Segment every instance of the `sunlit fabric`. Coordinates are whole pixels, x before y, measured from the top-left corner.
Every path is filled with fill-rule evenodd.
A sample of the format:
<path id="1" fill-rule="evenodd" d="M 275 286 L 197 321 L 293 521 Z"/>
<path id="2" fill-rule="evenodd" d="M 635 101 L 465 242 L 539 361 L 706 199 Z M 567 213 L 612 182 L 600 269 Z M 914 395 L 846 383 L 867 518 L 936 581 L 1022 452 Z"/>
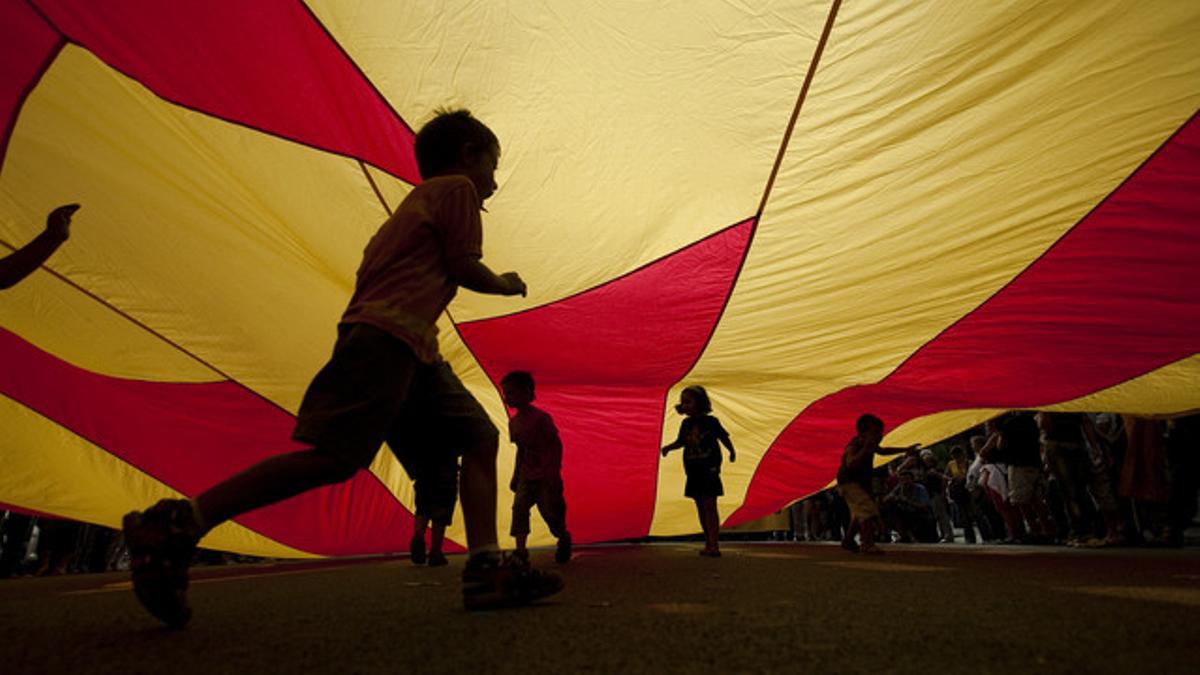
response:
<path id="1" fill-rule="evenodd" d="M 722 518 L 731 527 L 761 518 L 829 484 L 856 416 L 871 411 L 887 421 L 890 445 L 937 442 L 1003 409 L 1029 408 L 1165 414 L 1200 409 L 1200 4 L 1174 1 L 1018 2 L 697 2 L 630 5 L 350 0 L 169 3 L 128 0 L 0 0 L 0 255 L 34 238 L 55 205 L 79 201 L 70 239 L 42 268 L 0 298 L 0 506 L 116 526 L 122 514 L 166 496 L 190 495 L 266 457 L 298 448 L 289 435 L 304 388 L 328 356 L 365 242 L 417 180 L 412 134 L 441 107 L 468 107 L 502 141 L 498 191 L 484 215 L 484 261 L 498 272 L 517 270 L 530 286 L 526 299 L 460 293 L 440 325 L 441 352 L 502 429 L 507 415 L 496 386 L 509 369 L 533 371 L 539 402 L 561 429 L 569 529 L 578 543 L 695 532 L 698 527 L 678 457 L 657 454 L 679 429 L 673 405 L 686 384 L 704 384 L 739 453 L 723 470 Z M 412 533 L 412 483 L 386 449 L 356 478 L 240 517 L 214 531 L 205 545 L 254 554 L 295 557 L 404 551 Z M 505 439 L 499 455 L 501 533 L 508 528 L 513 447 Z M 552 541 L 537 518 L 531 544 Z M 461 512 L 447 536 L 463 543 Z"/>

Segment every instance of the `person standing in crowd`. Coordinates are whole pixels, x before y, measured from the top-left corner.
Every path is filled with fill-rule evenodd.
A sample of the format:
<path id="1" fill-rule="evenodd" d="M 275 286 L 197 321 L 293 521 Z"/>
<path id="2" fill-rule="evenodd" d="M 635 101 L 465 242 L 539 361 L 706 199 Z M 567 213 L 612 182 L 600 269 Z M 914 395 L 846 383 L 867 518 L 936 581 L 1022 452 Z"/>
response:
<path id="1" fill-rule="evenodd" d="M 967 486 L 967 474 L 969 467 L 963 446 L 955 444 L 950 448 L 950 458 L 946 466 L 947 481 L 947 494 L 958 510 L 959 518 L 964 531 L 964 538 L 967 543 L 977 543 L 975 530 L 979 520 L 979 516 L 976 512 L 970 491 Z M 987 539 L 985 528 L 980 527 L 980 538 Z"/>
<path id="2" fill-rule="evenodd" d="M 1040 445 L 1040 431 L 1032 415 L 1026 412 L 1012 412 L 1000 422 L 998 434 L 989 439 L 982 453 L 1008 465 L 1008 479 L 1009 501 L 1019 511 L 1035 541 L 1050 542 L 1057 536 L 1045 500 L 1046 482 Z"/>
<path id="3" fill-rule="evenodd" d="M 1041 433 L 1042 451 L 1046 466 L 1058 485 L 1066 509 L 1069 532 L 1067 543 L 1073 546 L 1090 544 L 1095 537 L 1095 508 L 1087 492 L 1090 473 L 1090 459 L 1088 455 L 1082 425 L 1083 414 L 1040 412 L 1035 416 Z"/>
<path id="4" fill-rule="evenodd" d="M 946 487 L 949 481 L 949 476 L 942 470 L 932 449 L 926 448 L 921 450 L 919 454 L 920 460 L 925 469 L 925 475 L 922 483 L 925 487 L 931 500 L 933 512 L 937 525 L 941 543 L 954 543 L 955 537 L 946 495 Z"/>

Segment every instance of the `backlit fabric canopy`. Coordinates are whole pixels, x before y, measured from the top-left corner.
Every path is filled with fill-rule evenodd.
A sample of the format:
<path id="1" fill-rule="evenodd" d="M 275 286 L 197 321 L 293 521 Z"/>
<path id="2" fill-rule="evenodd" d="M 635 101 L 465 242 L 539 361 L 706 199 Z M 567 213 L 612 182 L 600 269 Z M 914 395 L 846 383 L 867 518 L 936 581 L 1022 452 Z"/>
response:
<path id="1" fill-rule="evenodd" d="M 31 240 L 54 205 L 79 201 L 71 238 L 42 268 L 0 298 L 0 505 L 108 525 L 163 496 L 192 495 L 264 457 L 295 449 L 290 427 L 307 383 L 328 356 L 367 239 L 417 181 L 412 135 L 440 106 L 468 107 L 501 138 L 500 187 L 484 215 L 484 261 L 497 271 L 518 270 L 530 286 L 527 299 L 460 293 L 441 323 L 441 352 L 502 429 L 507 416 L 495 385 L 508 369 L 529 369 L 562 434 L 569 525 L 577 543 L 697 531 L 679 458 L 660 459 L 657 449 L 676 435 L 678 390 L 702 383 L 738 448 L 738 462 L 725 465 L 722 515 L 729 526 L 757 519 L 829 484 L 858 414 L 871 411 L 888 422 L 891 445 L 937 441 L 1006 408 L 1169 414 L 1200 407 L 1200 4 L 1173 0 L 1069 2 L 840 1 L 595 3 L 345 0 L 168 3 L 130 0 L 0 0 L 0 255 Z M 205 545 L 275 557 L 404 551 L 412 531 L 412 484 L 389 451 L 353 479 L 246 515 L 215 530 Z M 499 475 L 507 477 L 515 449 L 502 442 Z M 499 526 L 506 532 L 511 495 L 502 489 Z M 533 543 L 549 541 L 536 519 Z"/>

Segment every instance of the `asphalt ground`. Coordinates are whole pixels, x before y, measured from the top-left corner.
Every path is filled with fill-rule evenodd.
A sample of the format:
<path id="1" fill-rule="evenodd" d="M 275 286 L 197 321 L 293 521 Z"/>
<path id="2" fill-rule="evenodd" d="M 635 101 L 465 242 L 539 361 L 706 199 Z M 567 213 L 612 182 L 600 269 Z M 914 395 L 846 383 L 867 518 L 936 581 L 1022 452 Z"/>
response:
<path id="1" fill-rule="evenodd" d="M 947 545 L 890 545 L 883 557 L 852 555 L 829 543 L 727 543 L 719 560 L 697 556 L 698 543 L 579 547 L 574 561 L 556 567 L 550 550 L 534 550 L 534 564 L 562 571 L 567 587 L 537 607 L 471 614 L 462 610 L 459 580 L 463 556 L 452 556 L 448 568 L 417 568 L 404 557 L 194 568 L 191 595 L 195 615 L 187 630 L 163 629 L 138 606 L 122 573 L 0 581 L 0 669 L 5 673 L 184 673 L 401 672 L 436 673 L 651 672 L 1180 673 L 1200 670 L 1200 549 L 1169 550 Z"/>

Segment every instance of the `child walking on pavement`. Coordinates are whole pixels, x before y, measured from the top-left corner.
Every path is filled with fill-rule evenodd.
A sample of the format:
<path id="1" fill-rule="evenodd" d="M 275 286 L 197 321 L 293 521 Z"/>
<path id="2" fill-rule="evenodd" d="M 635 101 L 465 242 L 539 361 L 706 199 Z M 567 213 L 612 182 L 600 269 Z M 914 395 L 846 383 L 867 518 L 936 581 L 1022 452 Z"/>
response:
<path id="1" fill-rule="evenodd" d="M 571 559 L 572 539 L 566 527 L 566 508 L 561 470 L 563 447 L 557 430 L 551 415 L 534 405 L 534 379 L 530 373 L 523 371 L 513 371 L 504 376 L 501 382 L 505 403 L 517 411 L 509 422 L 510 439 L 518 447 L 510 488 L 514 493 L 511 533 L 516 542 L 514 554 L 528 559 L 527 540 L 530 525 L 529 518 L 532 507 L 536 505 L 551 532 L 558 540 L 555 557 L 558 563 L 566 563 Z"/>
<path id="2" fill-rule="evenodd" d="M 712 405 L 704 387 L 694 385 L 686 388 L 681 392 L 676 411 L 685 416 L 675 441 L 663 447 L 661 453 L 663 457 L 675 449 L 684 448 L 683 460 L 686 476 L 685 495 L 695 501 L 705 540 L 705 547 L 700 551 L 700 555 L 710 557 L 720 557 L 718 538 L 720 524 L 716 501 L 723 493 L 723 485 L 720 478 L 722 455 L 718 442 L 728 449 L 730 462 L 736 461 L 736 453 L 728 433 L 717 418 L 711 414 Z"/>

